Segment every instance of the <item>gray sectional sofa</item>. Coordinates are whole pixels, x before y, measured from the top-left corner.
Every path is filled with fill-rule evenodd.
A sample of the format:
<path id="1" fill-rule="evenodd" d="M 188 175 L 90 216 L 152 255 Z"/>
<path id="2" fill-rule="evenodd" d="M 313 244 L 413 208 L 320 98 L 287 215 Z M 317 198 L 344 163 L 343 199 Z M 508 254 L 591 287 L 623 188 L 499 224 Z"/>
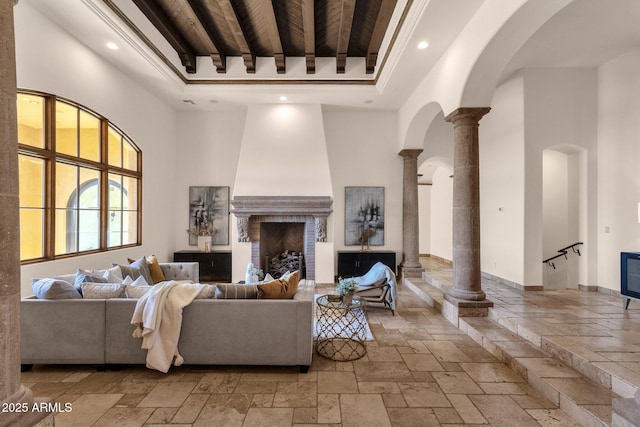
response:
<path id="1" fill-rule="evenodd" d="M 314 302 L 314 281 L 301 280 L 294 298 L 285 300 L 237 299 L 197 299 L 184 308 L 182 326 L 178 347 L 187 364 L 210 365 L 270 365 L 299 366 L 302 372 L 306 372 L 311 362 L 313 347 Z M 140 348 L 142 340 L 131 337 L 134 327 L 130 322 L 137 300 L 124 298 L 44 300 L 32 297 L 21 300 L 21 354 L 23 366 L 39 364 L 145 364 L 146 352 Z M 197 263 L 160 263 L 167 280 L 198 280 Z"/>

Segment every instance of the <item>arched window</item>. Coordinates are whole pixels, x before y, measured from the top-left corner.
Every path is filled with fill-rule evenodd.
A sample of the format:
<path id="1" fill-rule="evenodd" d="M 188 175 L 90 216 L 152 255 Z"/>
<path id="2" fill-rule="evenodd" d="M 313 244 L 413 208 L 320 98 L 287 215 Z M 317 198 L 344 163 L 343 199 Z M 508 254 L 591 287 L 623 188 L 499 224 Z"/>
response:
<path id="1" fill-rule="evenodd" d="M 52 95 L 19 90 L 17 99 L 19 152 L 21 239 L 21 259 L 23 263 L 34 262 L 141 244 L 141 201 L 139 197 L 141 185 L 141 152 L 127 136 L 105 118 L 75 103 Z"/>

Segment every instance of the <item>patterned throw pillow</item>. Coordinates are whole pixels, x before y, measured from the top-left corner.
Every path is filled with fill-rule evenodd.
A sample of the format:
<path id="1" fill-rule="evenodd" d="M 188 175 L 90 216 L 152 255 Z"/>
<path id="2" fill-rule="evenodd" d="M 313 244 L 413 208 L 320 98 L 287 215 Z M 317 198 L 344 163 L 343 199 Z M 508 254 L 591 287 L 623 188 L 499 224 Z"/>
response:
<path id="1" fill-rule="evenodd" d="M 125 286 L 120 283 L 96 283 L 86 282 L 82 284 L 82 294 L 85 299 L 98 299 L 121 298 L 125 298 Z"/>
<path id="2" fill-rule="evenodd" d="M 216 299 L 256 299 L 258 292 L 256 284 L 216 284 Z"/>
<path id="3" fill-rule="evenodd" d="M 153 288 L 153 286 L 141 286 L 129 285 L 125 285 L 125 293 L 127 298 L 136 299 L 138 299 L 145 295 L 147 292 Z"/>
<path id="4" fill-rule="evenodd" d="M 297 292 L 300 272 L 296 271 L 286 275 L 281 278 L 265 283 L 257 285 L 258 291 L 258 299 L 292 299 Z"/>
<path id="5" fill-rule="evenodd" d="M 217 286 L 215 285 L 211 285 L 205 284 L 203 288 L 198 294 L 195 298 L 198 299 L 216 299 L 217 293 Z"/>
<path id="6" fill-rule="evenodd" d="M 69 282 L 52 278 L 44 278 L 40 279 L 32 279 L 32 289 L 35 295 L 39 299 L 81 299 L 82 296 L 78 290 Z"/>

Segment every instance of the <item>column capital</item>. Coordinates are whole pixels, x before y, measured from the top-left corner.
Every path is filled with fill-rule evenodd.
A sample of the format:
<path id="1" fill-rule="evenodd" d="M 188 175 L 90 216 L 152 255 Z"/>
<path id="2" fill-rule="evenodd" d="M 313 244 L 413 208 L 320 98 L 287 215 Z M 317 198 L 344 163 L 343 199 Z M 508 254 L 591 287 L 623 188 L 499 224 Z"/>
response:
<path id="1" fill-rule="evenodd" d="M 492 109 L 489 107 L 480 107 L 474 108 L 466 107 L 462 107 L 455 110 L 445 117 L 445 121 L 454 123 L 455 125 L 462 124 L 478 124 L 479 120 Z"/>
<path id="2" fill-rule="evenodd" d="M 417 158 L 423 151 L 423 149 L 402 149 L 397 155 L 401 156 L 406 159 L 417 159 Z"/>

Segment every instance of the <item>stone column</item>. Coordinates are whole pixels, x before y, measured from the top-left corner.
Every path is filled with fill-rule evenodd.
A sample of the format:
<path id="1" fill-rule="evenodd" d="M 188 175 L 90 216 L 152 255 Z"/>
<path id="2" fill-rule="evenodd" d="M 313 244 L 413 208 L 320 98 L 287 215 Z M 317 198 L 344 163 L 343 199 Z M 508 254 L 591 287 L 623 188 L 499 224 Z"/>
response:
<path id="1" fill-rule="evenodd" d="M 21 385 L 20 360 L 20 300 L 21 296 L 20 279 L 19 238 L 19 201 L 16 100 L 16 70 L 13 13 L 13 1 L 0 1 L 0 154 L 0 224 L 0 340 L 3 344 L 0 353 L 0 407 L 9 409 L 26 405 L 27 412 L 12 411 L 0 413 L 0 426 L 31 426 L 50 414 L 32 412 L 34 400 L 31 390 Z"/>
<path id="2" fill-rule="evenodd" d="M 404 149 L 398 154 L 403 157 L 403 255 L 403 259 L 400 265 L 400 271 L 403 278 L 410 277 L 421 277 L 424 270 L 419 261 L 419 229 L 417 171 L 417 158 L 423 149 Z"/>
<path id="3" fill-rule="evenodd" d="M 455 306 L 473 309 L 483 309 L 487 312 L 492 303 L 486 300 L 486 296 L 481 287 L 480 244 L 479 180 L 478 121 L 491 110 L 487 108 L 459 108 L 447 116 L 445 120 L 454 124 L 454 138 L 453 229 L 453 286 L 444 297 Z M 484 310 L 474 315 L 486 315 Z M 463 315 L 473 315 L 475 314 L 467 312 Z"/>

